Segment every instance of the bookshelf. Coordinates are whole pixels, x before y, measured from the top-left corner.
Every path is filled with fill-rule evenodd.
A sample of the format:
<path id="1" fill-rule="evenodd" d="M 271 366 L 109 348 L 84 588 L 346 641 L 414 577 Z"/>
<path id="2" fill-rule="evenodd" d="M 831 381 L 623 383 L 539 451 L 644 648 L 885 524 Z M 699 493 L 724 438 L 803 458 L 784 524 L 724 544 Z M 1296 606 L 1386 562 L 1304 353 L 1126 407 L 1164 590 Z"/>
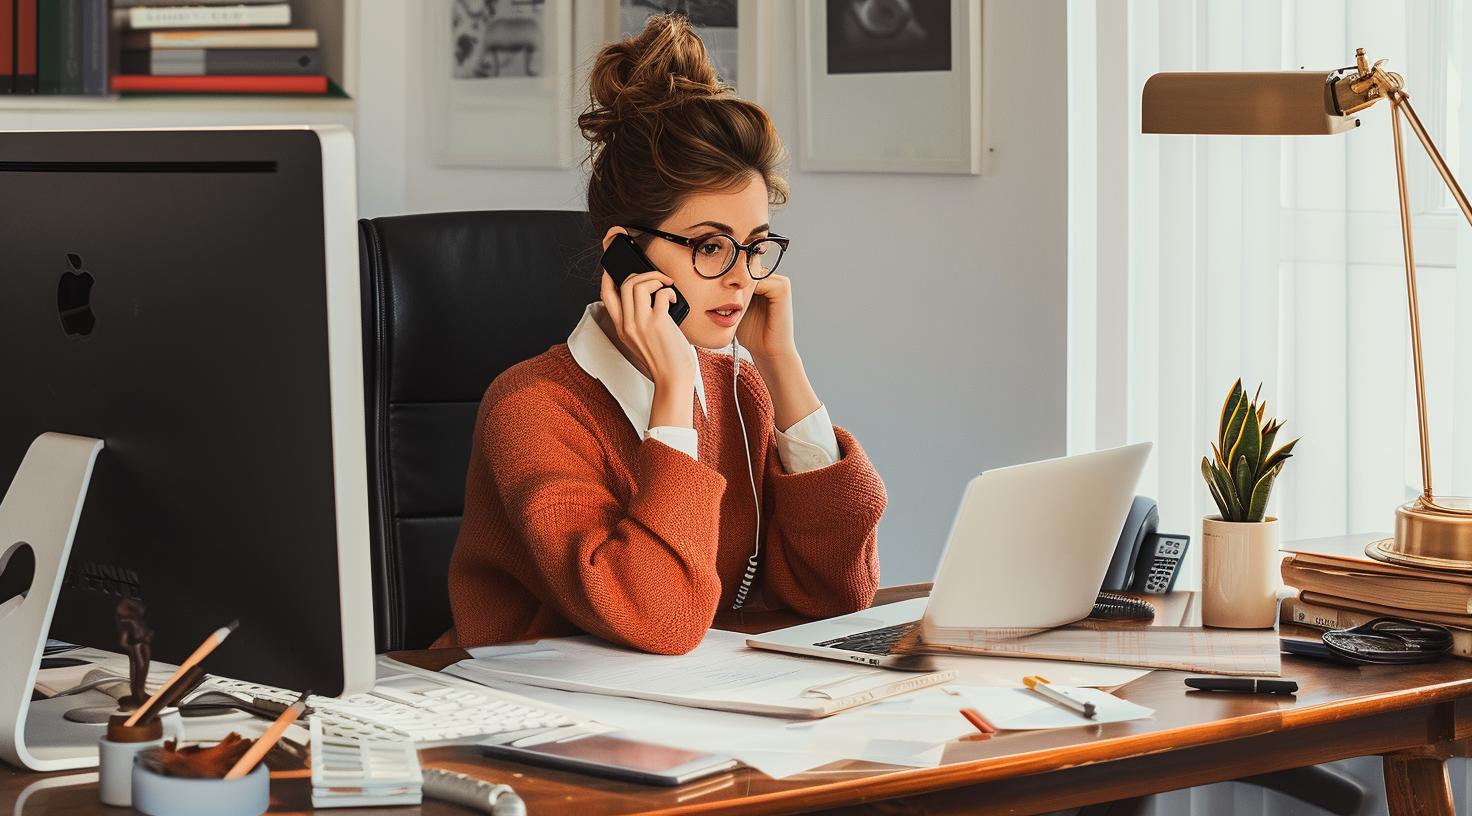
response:
<path id="1" fill-rule="evenodd" d="M 0 130 L 124 128 L 143 127 L 202 127 L 216 125 L 339 124 L 354 127 L 359 0 L 291 0 L 294 27 L 318 28 L 324 64 L 330 78 L 347 93 L 347 97 L 274 95 L 189 95 L 135 94 L 102 96 L 0 95 Z"/>

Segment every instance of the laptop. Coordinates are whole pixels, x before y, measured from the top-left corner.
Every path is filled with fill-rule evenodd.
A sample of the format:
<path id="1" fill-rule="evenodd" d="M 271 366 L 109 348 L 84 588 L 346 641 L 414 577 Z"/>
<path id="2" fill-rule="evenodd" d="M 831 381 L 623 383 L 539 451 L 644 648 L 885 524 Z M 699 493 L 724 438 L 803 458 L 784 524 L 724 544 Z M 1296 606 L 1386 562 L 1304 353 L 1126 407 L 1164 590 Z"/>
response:
<path id="1" fill-rule="evenodd" d="M 892 647 L 916 625 L 928 633 L 953 628 L 1051 628 L 1090 616 L 1153 444 L 1147 442 L 1085 454 L 989 470 L 969 481 L 951 528 L 929 598 L 912 599 L 754 636 L 746 641 L 750 647 L 898 669 L 929 670 L 931 661 L 921 656 L 891 654 Z"/>

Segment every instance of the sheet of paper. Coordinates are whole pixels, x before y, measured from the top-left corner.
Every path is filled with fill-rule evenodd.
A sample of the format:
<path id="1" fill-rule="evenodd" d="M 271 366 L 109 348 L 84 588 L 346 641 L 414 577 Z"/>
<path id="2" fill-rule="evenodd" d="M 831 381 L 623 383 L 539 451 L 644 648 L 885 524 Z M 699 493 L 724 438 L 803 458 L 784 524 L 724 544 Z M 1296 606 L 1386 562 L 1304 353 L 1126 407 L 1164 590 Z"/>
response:
<path id="1" fill-rule="evenodd" d="M 799 709 L 819 707 L 830 701 L 894 683 L 924 680 L 925 674 L 856 666 L 836 661 L 817 660 L 747 648 L 745 635 L 712 629 L 699 646 L 685 655 L 655 655 L 617 646 L 593 637 L 570 637 L 471 649 L 472 665 L 478 676 L 487 674 L 520 683 L 584 692 L 635 697 L 695 705 L 710 702 L 713 707 L 780 706 Z"/>
<path id="2" fill-rule="evenodd" d="M 127 694 L 126 684 L 129 673 L 129 663 L 126 655 L 83 646 L 58 654 L 54 657 L 87 661 L 80 665 L 38 670 L 35 689 L 48 696 L 84 683 L 87 673 L 100 670 L 119 678 L 118 688 L 109 688 L 121 694 Z M 175 667 L 155 660 L 151 665 L 145 688 L 152 692 L 160 688 L 172 673 Z"/>
<path id="3" fill-rule="evenodd" d="M 1046 677 L 1054 684 L 1066 686 L 1085 686 L 1113 689 L 1149 674 L 1151 669 L 1064 661 L 960 654 L 934 656 L 936 668 L 957 671 L 956 683 L 972 686 L 1016 686 L 1024 676 L 1039 675 Z"/>
<path id="4" fill-rule="evenodd" d="M 901 718 L 877 710 L 873 704 L 818 720 L 799 720 L 686 707 L 632 698 L 581 693 L 518 684 L 470 671 L 463 664 L 445 669 L 446 673 L 577 712 L 590 719 L 616 727 L 635 737 L 651 742 L 730 755 L 774 778 L 782 778 L 850 758 L 910 767 L 935 767 L 940 761 L 945 741 L 972 731 L 954 706 L 950 716 L 914 718 L 901 730 L 897 724 Z"/>
<path id="5" fill-rule="evenodd" d="M 1040 730 L 1104 724 L 1153 717 L 1154 710 L 1093 688 L 1083 687 L 1058 687 L 1069 694 L 1096 705 L 1096 717 L 1089 718 L 1042 698 L 1025 688 L 949 686 L 956 696 L 978 710 L 1000 730 Z"/>

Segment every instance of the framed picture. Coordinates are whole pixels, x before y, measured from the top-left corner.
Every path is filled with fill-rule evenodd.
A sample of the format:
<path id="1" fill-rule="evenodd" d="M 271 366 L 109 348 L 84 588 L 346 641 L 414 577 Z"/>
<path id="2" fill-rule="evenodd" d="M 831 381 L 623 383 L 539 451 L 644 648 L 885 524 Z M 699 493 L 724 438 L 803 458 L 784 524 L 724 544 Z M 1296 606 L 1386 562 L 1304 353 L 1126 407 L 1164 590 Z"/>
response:
<path id="1" fill-rule="evenodd" d="M 436 0 L 429 41 L 433 153 L 436 164 L 560 168 L 572 166 L 572 0 Z"/>
<path id="2" fill-rule="evenodd" d="M 981 169 L 981 0 L 805 0 L 798 13 L 799 83 L 799 167 L 806 171 L 842 171 L 979 174 Z"/>
<path id="3" fill-rule="evenodd" d="M 608 37 L 611 41 L 637 35 L 650 15 L 669 12 L 680 13 L 688 18 L 693 29 L 701 38 L 721 80 L 734 87 L 738 95 L 759 103 L 763 102 L 769 68 L 759 57 L 760 27 L 764 13 L 762 7 L 769 0 L 608 0 Z"/>

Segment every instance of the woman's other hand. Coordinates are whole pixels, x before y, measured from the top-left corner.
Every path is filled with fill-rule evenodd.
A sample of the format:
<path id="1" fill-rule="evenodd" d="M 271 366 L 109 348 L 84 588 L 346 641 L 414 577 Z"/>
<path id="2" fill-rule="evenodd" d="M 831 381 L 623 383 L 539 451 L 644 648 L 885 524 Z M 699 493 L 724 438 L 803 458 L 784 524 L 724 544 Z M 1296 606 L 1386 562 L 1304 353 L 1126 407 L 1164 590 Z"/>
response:
<path id="1" fill-rule="evenodd" d="M 794 336 L 791 290 L 790 280 L 785 276 L 773 274 L 756 282 L 752 298 L 737 330 L 737 339 L 760 366 L 786 358 L 797 358 L 797 351 Z"/>

